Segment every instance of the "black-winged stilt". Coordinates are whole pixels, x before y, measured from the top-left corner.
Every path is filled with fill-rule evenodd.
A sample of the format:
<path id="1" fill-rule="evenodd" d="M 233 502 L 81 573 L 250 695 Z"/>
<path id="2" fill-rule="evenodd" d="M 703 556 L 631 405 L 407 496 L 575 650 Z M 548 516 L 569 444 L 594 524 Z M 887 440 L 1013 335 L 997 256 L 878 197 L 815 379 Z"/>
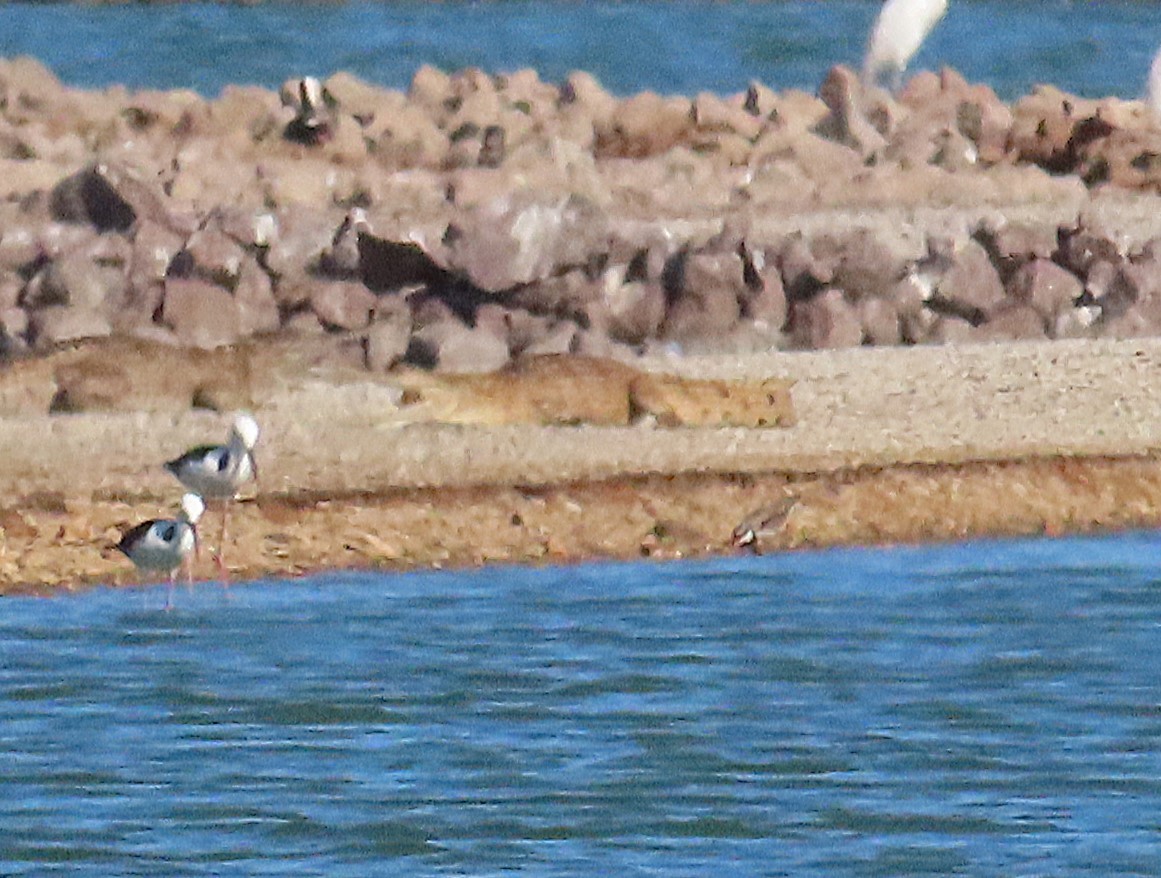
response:
<path id="1" fill-rule="evenodd" d="M 172 605 L 172 593 L 177 572 L 185 566 L 188 582 L 192 583 L 192 569 L 189 563 L 189 556 L 198 549 L 197 523 L 204 511 L 206 505 L 197 494 L 187 493 L 181 499 L 181 512 L 173 519 L 153 519 L 142 522 L 123 534 L 116 548 L 128 557 L 139 570 L 163 572 L 169 576 L 169 591 L 167 597 L 167 609 Z"/>

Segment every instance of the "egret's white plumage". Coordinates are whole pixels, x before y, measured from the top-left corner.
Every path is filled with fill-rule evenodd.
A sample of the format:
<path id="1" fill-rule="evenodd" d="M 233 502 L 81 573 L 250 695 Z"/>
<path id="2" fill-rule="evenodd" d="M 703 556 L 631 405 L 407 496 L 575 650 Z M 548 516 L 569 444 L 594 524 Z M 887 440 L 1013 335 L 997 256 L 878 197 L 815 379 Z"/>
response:
<path id="1" fill-rule="evenodd" d="M 864 62 L 863 79 L 866 84 L 876 84 L 885 76 L 889 76 L 892 88 L 899 88 L 904 70 L 927 36 L 946 12 L 948 0 L 885 0 L 871 33 Z"/>
<path id="2" fill-rule="evenodd" d="M 1157 51 L 1152 61 L 1148 77 L 1146 92 L 1146 102 L 1157 116 L 1161 117 L 1161 50 Z"/>

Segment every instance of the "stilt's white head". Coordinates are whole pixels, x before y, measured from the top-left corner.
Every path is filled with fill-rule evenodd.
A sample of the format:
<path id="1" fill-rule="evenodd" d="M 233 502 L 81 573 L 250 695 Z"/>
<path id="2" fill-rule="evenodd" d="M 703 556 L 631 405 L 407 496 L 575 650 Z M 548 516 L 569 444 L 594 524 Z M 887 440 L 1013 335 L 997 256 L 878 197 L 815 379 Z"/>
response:
<path id="1" fill-rule="evenodd" d="M 257 442 L 259 434 L 259 427 L 255 419 L 247 413 L 240 413 L 235 416 L 231 434 L 238 439 L 246 450 L 252 451 Z"/>
<path id="2" fill-rule="evenodd" d="M 201 497 L 194 493 L 185 493 L 181 500 L 181 517 L 191 525 L 196 525 L 205 510 L 205 504 Z"/>

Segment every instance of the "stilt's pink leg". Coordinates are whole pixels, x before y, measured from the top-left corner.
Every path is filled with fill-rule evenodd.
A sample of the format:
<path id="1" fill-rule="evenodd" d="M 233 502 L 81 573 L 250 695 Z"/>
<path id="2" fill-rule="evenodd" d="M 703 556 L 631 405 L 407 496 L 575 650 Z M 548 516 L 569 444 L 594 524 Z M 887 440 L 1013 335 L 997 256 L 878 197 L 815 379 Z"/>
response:
<path id="1" fill-rule="evenodd" d="M 224 553 L 227 536 L 228 520 L 230 509 L 232 505 L 232 499 L 226 499 L 223 505 L 222 527 L 220 539 L 218 545 L 218 551 L 215 557 L 215 561 L 224 587 L 229 587 L 229 572 L 224 560 Z"/>

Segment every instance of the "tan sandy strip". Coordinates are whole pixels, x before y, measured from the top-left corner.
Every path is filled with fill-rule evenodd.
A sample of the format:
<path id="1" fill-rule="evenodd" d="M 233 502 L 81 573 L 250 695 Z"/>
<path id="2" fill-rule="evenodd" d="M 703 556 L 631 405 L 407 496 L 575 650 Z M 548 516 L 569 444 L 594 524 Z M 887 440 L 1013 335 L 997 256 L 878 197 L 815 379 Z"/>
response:
<path id="1" fill-rule="evenodd" d="M 652 362 L 650 366 L 705 377 L 793 376 L 799 425 L 787 430 L 665 430 L 645 425 L 629 428 L 477 428 L 410 422 L 379 386 L 304 386 L 280 394 L 257 412 L 264 425 L 261 497 L 242 506 L 229 558 L 243 576 L 340 567 L 387 567 L 652 555 L 695 555 L 726 550 L 730 531 L 741 515 L 790 489 L 806 499 L 774 546 L 949 538 L 982 533 L 1027 533 L 1156 524 L 1161 506 L 1161 482 L 1155 457 L 1161 449 L 1161 341 L 1133 340 L 1118 342 L 1064 342 L 786 354 Z M 172 510 L 180 490 L 158 465 L 177 450 L 223 434 L 223 416 L 202 412 L 179 415 L 75 415 L 11 419 L 1 423 L 0 589 L 23 590 L 129 578 L 127 561 L 106 550 L 123 525 Z M 206 531 L 214 540 L 217 519 L 210 517 Z"/>

